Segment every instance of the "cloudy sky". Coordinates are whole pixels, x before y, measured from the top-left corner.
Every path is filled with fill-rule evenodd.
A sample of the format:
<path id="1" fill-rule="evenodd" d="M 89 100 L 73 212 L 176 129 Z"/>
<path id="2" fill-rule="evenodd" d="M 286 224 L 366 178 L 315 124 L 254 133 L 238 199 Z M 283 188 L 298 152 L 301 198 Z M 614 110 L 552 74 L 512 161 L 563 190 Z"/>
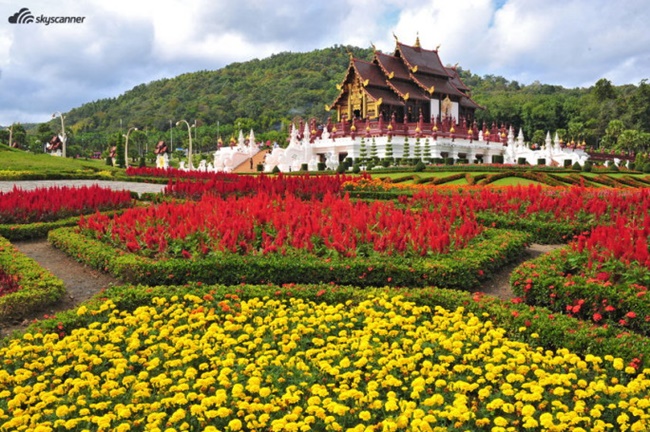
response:
<path id="1" fill-rule="evenodd" d="M 6 126 L 14 122 L 41 122 L 49 120 L 55 111 L 63 112 L 95 100 L 117 96 L 139 84 L 198 70 L 215 70 L 231 63 L 266 57 L 279 52 L 301 52 L 338 45 L 370 46 L 371 42 L 381 51 L 390 52 L 394 47 L 393 33 L 404 43 L 413 44 L 418 33 L 423 47 L 434 48 L 440 44 L 440 57 L 445 64 L 457 64 L 479 75 L 499 75 L 526 85 L 535 81 L 567 87 L 588 87 L 604 76 L 615 84 L 636 84 L 650 76 L 650 3 L 646 0 L 399 0 L 237 0 L 159 0 L 155 2 L 140 0 L 0 0 L 0 125 Z M 40 17 L 84 17 L 81 23 L 42 23 Z M 24 7 L 35 20 L 30 23 L 10 23 Z"/>

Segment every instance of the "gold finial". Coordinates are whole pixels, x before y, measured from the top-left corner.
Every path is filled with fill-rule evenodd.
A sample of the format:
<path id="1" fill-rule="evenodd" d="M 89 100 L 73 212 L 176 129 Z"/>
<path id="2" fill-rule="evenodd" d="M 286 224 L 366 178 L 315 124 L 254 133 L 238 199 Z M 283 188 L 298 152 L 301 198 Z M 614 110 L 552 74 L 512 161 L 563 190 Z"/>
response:
<path id="1" fill-rule="evenodd" d="M 416 34 L 416 38 L 415 45 L 413 45 L 417 48 L 421 48 L 419 37 L 419 32 L 417 32 Z"/>
<path id="2" fill-rule="evenodd" d="M 441 45 L 442 44 L 438 44 L 435 49 L 436 53 L 438 51 Z"/>
<path id="3" fill-rule="evenodd" d="M 393 31 L 393 34 L 392 34 L 397 44 L 399 42 L 398 38 Z"/>
<path id="4" fill-rule="evenodd" d="M 370 41 L 370 44 L 374 52 L 378 51 L 377 50 L 376 47 L 372 41 Z"/>
<path id="5" fill-rule="evenodd" d="M 352 52 L 347 48 L 346 47 L 346 51 L 351 61 L 354 58 Z"/>

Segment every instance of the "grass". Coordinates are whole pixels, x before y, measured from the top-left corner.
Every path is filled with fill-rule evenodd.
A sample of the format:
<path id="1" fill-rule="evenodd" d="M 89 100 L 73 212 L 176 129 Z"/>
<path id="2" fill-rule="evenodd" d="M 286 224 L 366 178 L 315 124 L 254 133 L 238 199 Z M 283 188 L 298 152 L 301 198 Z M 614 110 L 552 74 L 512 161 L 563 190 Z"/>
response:
<path id="1" fill-rule="evenodd" d="M 104 160 L 64 158 L 52 156 L 45 154 L 36 154 L 28 152 L 22 150 L 12 149 L 4 145 L 0 145 L 0 159 L 2 162 L 2 170 L 14 171 L 49 172 L 59 172 L 92 171 L 92 172 L 105 171 L 118 172 L 119 168 L 107 166 Z"/>
<path id="2" fill-rule="evenodd" d="M 507 178 L 499 179 L 489 184 L 492 186 L 518 186 L 537 185 L 544 184 L 533 180 L 516 177 L 505 177 Z"/>

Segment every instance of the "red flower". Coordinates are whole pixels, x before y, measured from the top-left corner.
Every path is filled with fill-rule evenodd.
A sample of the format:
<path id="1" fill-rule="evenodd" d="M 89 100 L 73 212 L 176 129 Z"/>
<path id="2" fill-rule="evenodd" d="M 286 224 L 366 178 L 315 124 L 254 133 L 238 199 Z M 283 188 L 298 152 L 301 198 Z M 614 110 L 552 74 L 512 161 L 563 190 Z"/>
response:
<path id="1" fill-rule="evenodd" d="M 317 298 L 318 297 L 319 297 L 325 294 L 326 292 L 326 290 L 322 289 L 320 290 L 316 293 Z"/>
<path id="2" fill-rule="evenodd" d="M 629 312 L 625 315 L 628 318 L 636 318 L 636 316 L 637 316 L 635 312 L 631 311 Z"/>
<path id="3" fill-rule="evenodd" d="M 615 309 L 612 305 L 608 305 L 607 307 L 606 305 L 605 311 L 609 312 L 613 312 Z"/>
<path id="4" fill-rule="evenodd" d="M 598 322 L 602 319 L 602 315 L 599 313 L 594 313 L 592 319 L 593 317 L 594 322 Z"/>
<path id="5" fill-rule="evenodd" d="M 184 249 L 182 251 L 182 256 L 187 259 L 190 259 L 191 257 L 191 253 Z"/>

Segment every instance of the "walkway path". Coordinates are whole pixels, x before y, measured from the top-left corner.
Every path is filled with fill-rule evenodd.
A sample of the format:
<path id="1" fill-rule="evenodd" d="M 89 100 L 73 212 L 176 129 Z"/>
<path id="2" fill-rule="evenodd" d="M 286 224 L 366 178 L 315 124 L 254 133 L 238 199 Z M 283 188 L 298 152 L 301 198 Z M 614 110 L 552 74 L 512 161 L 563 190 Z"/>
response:
<path id="1" fill-rule="evenodd" d="M 156 184 L 135 182 L 100 180 L 77 180 L 65 179 L 63 180 L 39 180 L 17 181 L 0 181 L 0 192 L 7 192 L 12 190 L 15 186 L 24 190 L 31 190 L 39 188 L 46 188 L 56 186 L 80 187 L 85 186 L 97 185 L 115 190 L 127 190 L 135 192 L 139 194 L 146 193 L 157 193 L 162 191 L 167 186 L 163 184 Z"/>

